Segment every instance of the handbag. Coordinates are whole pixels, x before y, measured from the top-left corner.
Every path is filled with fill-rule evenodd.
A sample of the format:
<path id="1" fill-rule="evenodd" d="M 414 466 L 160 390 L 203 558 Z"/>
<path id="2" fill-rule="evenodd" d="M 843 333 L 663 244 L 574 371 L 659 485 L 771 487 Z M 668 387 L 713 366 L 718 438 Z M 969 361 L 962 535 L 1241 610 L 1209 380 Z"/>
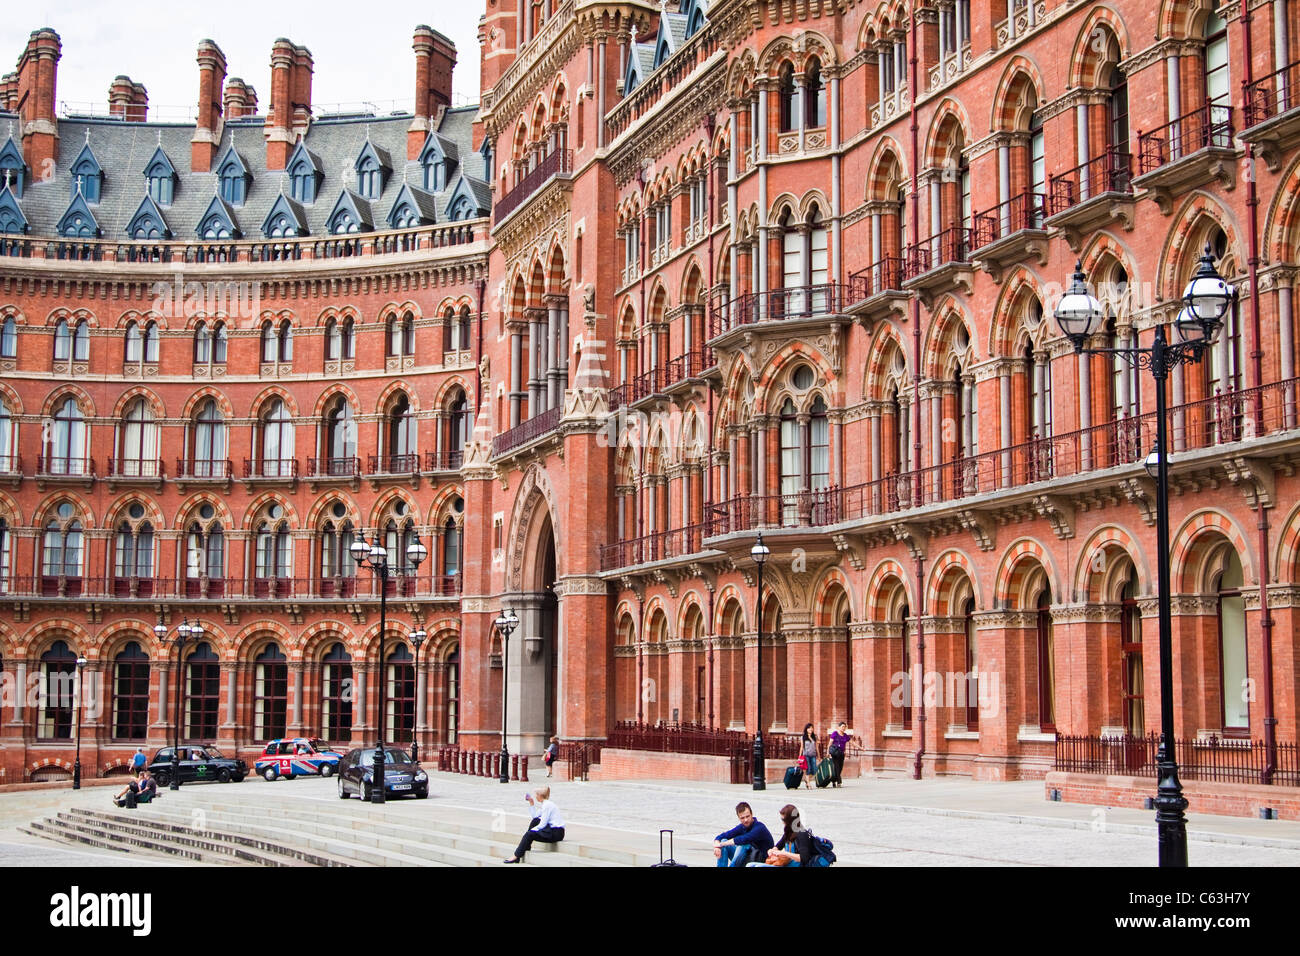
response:
<path id="1" fill-rule="evenodd" d="M 798 766 L 801 771 L 808 772 L 808 768 L 807 759 L 805 755 L 800 755 L 798 759 Z"/>

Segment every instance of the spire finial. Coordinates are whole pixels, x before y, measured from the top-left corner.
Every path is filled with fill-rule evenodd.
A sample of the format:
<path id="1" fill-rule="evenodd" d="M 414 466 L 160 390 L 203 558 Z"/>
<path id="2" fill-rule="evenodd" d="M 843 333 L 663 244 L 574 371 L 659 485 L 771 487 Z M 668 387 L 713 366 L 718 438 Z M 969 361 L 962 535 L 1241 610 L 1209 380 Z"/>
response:
<path id="1" fill-rule="evenodd" d="M 159 127 L 157 131 L 157 146 L 161 148 L 161 128 Z"/>
<path id="2" fill-rule="evenodd" d="M 75 177 L 75 183 L 77 194 L 80 195 L 82 194 L 82 185 L 83 177 L 79 175 Z"/>
<path id="3" fill-rule="evenodd" d="M 85 142 L 88 146 L 90 139 L 90 129 L 91 128 L 87 127 L 84 132 L 85 138 Z"/>

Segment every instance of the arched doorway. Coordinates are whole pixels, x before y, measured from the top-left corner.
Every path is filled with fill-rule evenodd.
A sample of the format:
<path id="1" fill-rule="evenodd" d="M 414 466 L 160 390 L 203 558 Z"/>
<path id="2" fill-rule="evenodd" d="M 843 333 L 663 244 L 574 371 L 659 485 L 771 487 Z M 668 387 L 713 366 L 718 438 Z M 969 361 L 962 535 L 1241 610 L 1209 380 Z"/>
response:
<path id="1" fill-rule="evenodd" d="M 556 544 L 549 503 L 535 488 L 517 519 L 516 534 L 521 535 L 523 544 L 518 565 L 508 579 L 511 586 L 503 598 L 503 607 L 515 609 L 520 621 L 518 628 L 511 636 L 507 657 L 506 737 L 510 753 L 541 754 L 551 736 L 558 733 L 559 605 L 555 591 L 557 576 Z"/>

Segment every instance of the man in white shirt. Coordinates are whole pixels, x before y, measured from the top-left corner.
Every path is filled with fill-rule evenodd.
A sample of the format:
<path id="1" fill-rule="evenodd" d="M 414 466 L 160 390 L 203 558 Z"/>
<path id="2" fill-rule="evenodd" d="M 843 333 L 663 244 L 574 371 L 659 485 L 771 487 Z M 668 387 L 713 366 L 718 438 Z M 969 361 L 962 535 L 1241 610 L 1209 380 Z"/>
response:
<path id="1" fill-rule="evenodd" d="M 513 856 L 503 861 L 508 864 L 520 862 L 523 856 L 531 847 L 533 842 L 554 843 L 563 840 L 565 832 L 563 819 L 556 805 L 550 801 L 550 787 L 540 787 L 533 794 L 524 796 L 526 800 L 532 807 L 534 815 L 530 825 Z"/>

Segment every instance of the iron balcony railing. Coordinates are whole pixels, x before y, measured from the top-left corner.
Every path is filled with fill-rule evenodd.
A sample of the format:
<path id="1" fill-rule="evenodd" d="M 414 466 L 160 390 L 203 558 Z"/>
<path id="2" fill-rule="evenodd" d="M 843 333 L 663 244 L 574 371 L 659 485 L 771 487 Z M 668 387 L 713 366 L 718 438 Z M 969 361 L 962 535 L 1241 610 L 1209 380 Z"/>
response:
<path id="1" fill-rule="evenodd" d="M 43 477 L 95 477 L 95 459 L 88 457 L 51 456 L 42 455 L 37 458 L 37 475 Z"/>
<path id="2" fill-rule="evenodd" d="M 492 451 L 493 457 L 498 456 L 550 432 L 558 426 L 561 415 L 561 410 L 558 406 L 545 411 L 493 438 Z"/>
<path id="3" fill-rule="evenodd" d="M 368 475 L 407 475 L 420 471 L 420 455 L 413 453 L 381 456 L 377 455 L 370 455 L 368 459 Z"/>
<path id="4" fill-rule="evenodd" d="M 838 283 L 828 282 L 766 291 L 744 293 L 729 299 L 726 290 L 717 290 L 711 298 L 709 312 L 709 339 L 741 326 L 763 322 L 808 319 L 842 312 L 841 287 Z"/>
<path id="5" fill-rule="evenodd" d="M 1300 106 L 1300 59 L 1278 70 L 1256 80 L 1246 88 L 1245 105 L 1245 126 L 1249 128 Z"/>
<path id="6" fill-rule="evenodd" d="M 902 288 L 905 262 L 903 256 L 885 256 L 863 269 L 850 275 L 845 298 L 845 303 L 856 303 L 861 302 L 887 291 L 901 292 Z"/>
<path id="7" fill-rule="evenodd" d="M 816 528 L 881 516 L 1088 474 L 1143 461 L 1154 445 L 1156 430 L 1154 411 L 1066 433 L 1031 439 L 1020 444 L 847 486 L 787 494 L 741 495 L 706 506 L 702 540 L 697 526 L 669 530 L 616 542 L 601 548 L 601 568 L 605 571 L 694 553 L 707 547 L 711 537 L 763 528 Z M 1170 454 L 1269 436 L 1298 428 L 1299 378 L 1208 397 L 1168 409 Z"/>
<path id="8" fill-rule="evenodd" d="M 1226 149 L 1232 148 L 1233 135 L 1232 108 L 1225 104 L 1208 103 L 1153 130 L 1139 133 L 1139 175 L 1145 175 L 1203 149 L 1212 147 Z"/>
<path id="9" fill-rule="evenodd" d="M 555 176 L 572 173 L 573 152 L 569 149 L 556 149 L 548 155 L 496 203 L 494 211 L 495 222 L 500 223 L 525 201 Z"/>
<path id="10" fill-rule="evenodd" d="M 1049 178 L 1048 215 L 1055 215 L 1106 192 L 1132 194 L 1132 154 L 1109 147 L 1102 155 Z"/>
<path id="11" fill-rule="evenodd" d="M 344 457 L 308 458 L 308 476 L 316 478 L 355 478 L 361 474 L 361 460 L 356 457 Z"/>
<path id="12" fill-rule="evenodd" d="M 164 473 L 164 465 L 162 459 L 129 459 L 109 458 L 107 463 L 108 467 L 107 476 L 117 478 L 161 478 Z"/>
<path id="13" fill-rule="evenodd" d="M 970 246 L 970 229 L 965 226 L 953 226 L 938 233 L 928 239 L 909 246 L 905 252 L 904 259 L 903 282 L 909 281 L 949 263 L 964 263 L 968 261 Z"/>
<path id="14" fill-rule="evenodd" d="M 432 451 L 426 453 L 425 460 L 426 471 L 453 471 L 461 468 L 463 461 L 463 450 L 457 449 L 456 450 Z"/>
<path id="15" fill-rule="evenodd" d="M 1047 212 L 1047 194 L 1032 192 L 1024 192 L 974 216 L 970 240 L 971 250 L 977 250 L 1006 238 L 1017 232 L 1033 229 L 1042 229 Z"/>
<path id="16" fill-rule="evenodd" d="M 0 474 L 21 475 L 23 472 L 23 465 L 21 456 L 9 454 L 4 455 L 0 455 Z"/>
<path id="17" fill-rule="evenodd" d="M 294 458 L 282 458 L 278 459 L 244 459 L 244 478 L 283 479 L 297 479 L 299 472 L 298 460 Z"/>
<path id="18" fill-rule="evenodd" d="M 177 459 L 176 478 L 181 479 L 204 479 L 223 480 L 232 476 L 232 463 L 227 459 Z"/>

